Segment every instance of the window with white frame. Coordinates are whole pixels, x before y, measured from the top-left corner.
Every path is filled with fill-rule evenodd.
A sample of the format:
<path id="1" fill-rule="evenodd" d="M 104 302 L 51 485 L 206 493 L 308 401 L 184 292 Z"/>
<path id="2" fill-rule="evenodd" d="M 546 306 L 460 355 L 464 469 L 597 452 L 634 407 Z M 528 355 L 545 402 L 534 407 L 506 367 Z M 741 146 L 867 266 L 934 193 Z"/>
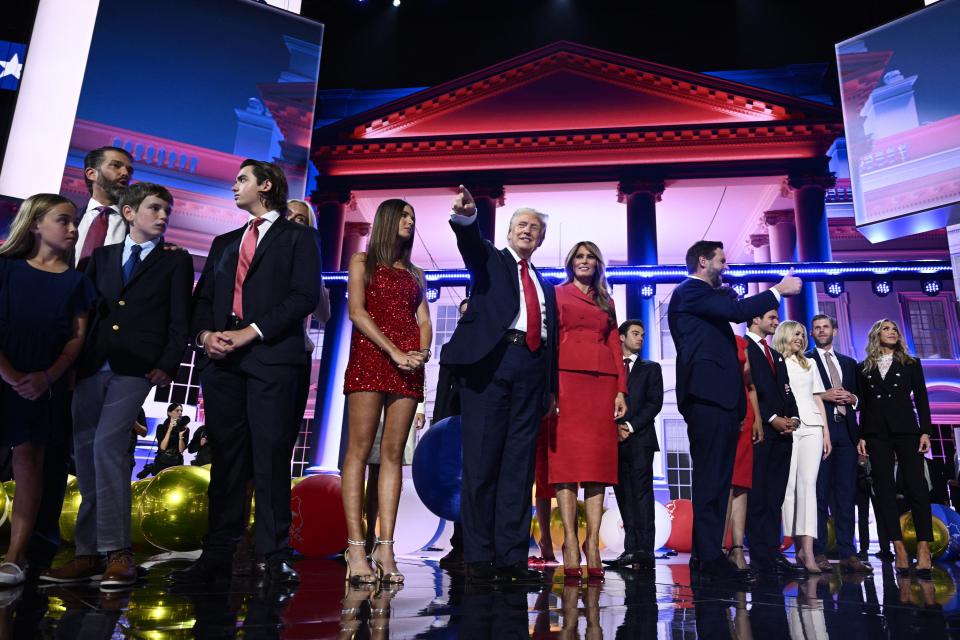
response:
<path id="1" fill-rule="evenodd" d="M 851 336 L 849 309 L 849 294 L 845 292 L 835 299 L 821 292 L 817 292 L 817 300 L 819 312 L 837 319 L 837 335 L 834 340 L 834 347 L 838 352 L 855 358 Z M 810 344 L 811 348 L 816 345 Z"/>
<path id="2" fill-rule="evenodd" d="M 921 358 L 935 359 L 939 358 L 950 359 L 957 357 L 958 349 L 958 325 L 955 307 L 955 298 L 952 293 L 944 292 L 932 297 L 920 292 L 904 292 L 899 295 L 905 325 L 903 329 L 908 346 L 915 355 Z"/>
<path id="3" fill-rule="evenodd" d="M 684 420 L 680 418 L 663 418 L 663 430 L 665 445 L 667 480 L 671 499 L 685 498 L 692 499 L 692 468 L 689 442 L 687 434 L 687 426 Z"/>

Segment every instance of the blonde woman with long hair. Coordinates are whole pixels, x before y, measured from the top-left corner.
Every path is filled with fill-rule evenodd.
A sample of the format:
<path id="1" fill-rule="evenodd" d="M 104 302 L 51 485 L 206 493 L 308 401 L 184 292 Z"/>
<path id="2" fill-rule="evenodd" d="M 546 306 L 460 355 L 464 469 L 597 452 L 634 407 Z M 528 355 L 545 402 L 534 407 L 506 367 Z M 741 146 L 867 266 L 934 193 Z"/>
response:
<path id="1" fill-rule="evenodd" d="M 600 580 L 604 574 L 599 553 L 599 530 L 605 486 L 618 484 L 618 427 L 616 420 L 626 413 L 626 378 L 614 305 L 605 276 L 603 257 L 598 247 L 590 241 L 580 241 L 570 250 L 565 261 L 566 281 L 556 288 L 559 339 L 558 358 L 559 377 L 558 416 L 548 435 L 548 480 L 555 487 L 564 530 L 563 556 L 565 577 L 577 578 L 581 575 L 577 525 L 577 488 L 582 485 L 585 496 L 587 528 L 583 549 L 587 560 L 588 576 Z"/>
<path id="2" fill-rule="evenodd" d="M 774 335 L 773 348 L 782 354 L 787 366 L 790 386 L 798 407 L 800 424 L 793 434 L 793 447 L 790 470 L 782 510 L 784 536 L 793 536 L 797 550 L 797 564 L 810 573 L 822 573 L 815 560 L 813 542 L 818 532 L 817 494 L 816 488 L 820 462 L 829 456 L 832 449 L 828 425 L 825 419 L 826 413 L 820 394 L 826 392 L 815 363 L 804 356 L 807 346 L 807 332 L 803 324 L 790 320 L 780 323 Z"/>
<path id="3" fill-rule="evenodd" d="M 924 471 L 923 455 L 930 450 L 931 415 L 921 361 L 908 353 L 900 329 L 892 319 L 881 319 L 874 324 L 867 336 L 866 358 L 858 366 L 858 383 L 861 396 L 859 453 L 870 457 L 878 520 L 883 522 L 895 549 L 895 565 L 899 574 L 910 570 L 910 558 L 902 540 L 894 476 L 894 456 L 904 483 L 904 492 L 911 509 L 917 536 L 917 574 L 928 577 L 932 569 L 929 543 L 932 539 L 932 522 L 928 491 Z"/>
<path id="4" fill-rule="evenodd" d="M 0 446 L 13 447 L 13 470 L 18 484 L 14 500 L 10 542 L 4 561 L 0 566 L 0 587 L 21 584 L 25 579 L 26 546 L 35 525 L 41 496 L 44 449 L 52 430 L 70 419 L 70 397 L 66 376 L 83 347 L 88 315 L 97 294 L 90 280 L 73 268 L 73 254 L 77 241 L 76 208 L 67 198 L 53 194 L 37 194 L 26 199 L 21 205 L 6 242 L 0 248 L 0 409 Z"/>

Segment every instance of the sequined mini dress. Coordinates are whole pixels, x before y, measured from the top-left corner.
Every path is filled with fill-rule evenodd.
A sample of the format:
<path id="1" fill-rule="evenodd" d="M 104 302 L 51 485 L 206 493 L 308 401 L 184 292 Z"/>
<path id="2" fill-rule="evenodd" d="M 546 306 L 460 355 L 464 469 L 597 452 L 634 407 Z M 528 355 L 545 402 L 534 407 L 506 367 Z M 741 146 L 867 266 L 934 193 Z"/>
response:
<path id="1" fill-rule="evenodd" d="M 420 287 L 414 275 L 405 269 L 378 265 L 365 291 L 366 309 L 375 324 L 402 352 L 420 350 L 420 330 L 415 316 L 421 297 Z M 381 349 L 354 327 L 352 334 L 349 361 L 346 369 L 344 387 L 344 394 L 361 391 L 403 395 L 423 401 L 424 371 L 422 367 L 414 371 L 401 371 L 385 351 Z"/>

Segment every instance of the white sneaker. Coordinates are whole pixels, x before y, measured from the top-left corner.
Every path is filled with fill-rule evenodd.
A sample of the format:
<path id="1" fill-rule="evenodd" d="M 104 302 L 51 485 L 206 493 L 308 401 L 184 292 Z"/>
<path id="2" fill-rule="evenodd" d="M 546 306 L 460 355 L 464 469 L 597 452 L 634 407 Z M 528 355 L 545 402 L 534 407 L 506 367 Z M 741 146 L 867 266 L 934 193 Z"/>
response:
<path id="1" fill-rule="evenodd" d="M 0 565 L 0 587 L 8 587 L 20 585 L 26 581 L 26 573 L 16 564 L 9 562 L 5 562 Z M 7 571 L 8 567 L 13 571 Z"/>

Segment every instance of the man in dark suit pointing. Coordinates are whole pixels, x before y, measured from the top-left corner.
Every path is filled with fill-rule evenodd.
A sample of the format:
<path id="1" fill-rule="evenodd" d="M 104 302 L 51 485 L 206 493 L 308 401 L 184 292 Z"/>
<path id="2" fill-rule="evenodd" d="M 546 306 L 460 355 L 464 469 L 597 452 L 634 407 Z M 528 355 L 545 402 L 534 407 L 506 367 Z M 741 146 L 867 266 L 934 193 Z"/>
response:
<path id="1" fill-rule="evenodd" d="M 469 306 L 441 355 L 441 365 L 451 367 L 460 378 L 464 456 L 461 507 L 467 578 L 472 581 L 529 582 L 542 580 L 542 575 L 527 568 L 536 436 L 541 418 L 554 406 L 556 387 L 556 311 L 554 287 L 537 273 L 530 260 L 546 234 L 546 215 L 525 207 L 514 212 L 509 225 L 507 249 L 499 250 L 481 236 L 476 221 L 476 206 L 469 191 L 461 186 L 454 200 L 450 224 L 456 236 L 458 248 L 471 275 L 473 286 Z"/>
<path id="2" fill-rule="evenodd" d="M 729 323 L 746 321 L 778 306 L 782 297 L 800 293 L 802 282 L 791 274 L 786 276 L 773 288 L 758 295 L 740 300 L 730 289 L 721 289 L 721 275 L 727 268 L 722 242 L 699 241 L 688 249 L 686 260 L 689 277 L 675 288 L 668 309 L 669 328 L 676 347 L 676 392 L 678 407 L 687 424 L 692 466 L 692 492 L 694 516 L 691 567 L 695 571 L 722 576 L 747 577 L 722 557 L 723 527 L 739 430 L 746 411 L 746 402 L 734 335 Z"/>

